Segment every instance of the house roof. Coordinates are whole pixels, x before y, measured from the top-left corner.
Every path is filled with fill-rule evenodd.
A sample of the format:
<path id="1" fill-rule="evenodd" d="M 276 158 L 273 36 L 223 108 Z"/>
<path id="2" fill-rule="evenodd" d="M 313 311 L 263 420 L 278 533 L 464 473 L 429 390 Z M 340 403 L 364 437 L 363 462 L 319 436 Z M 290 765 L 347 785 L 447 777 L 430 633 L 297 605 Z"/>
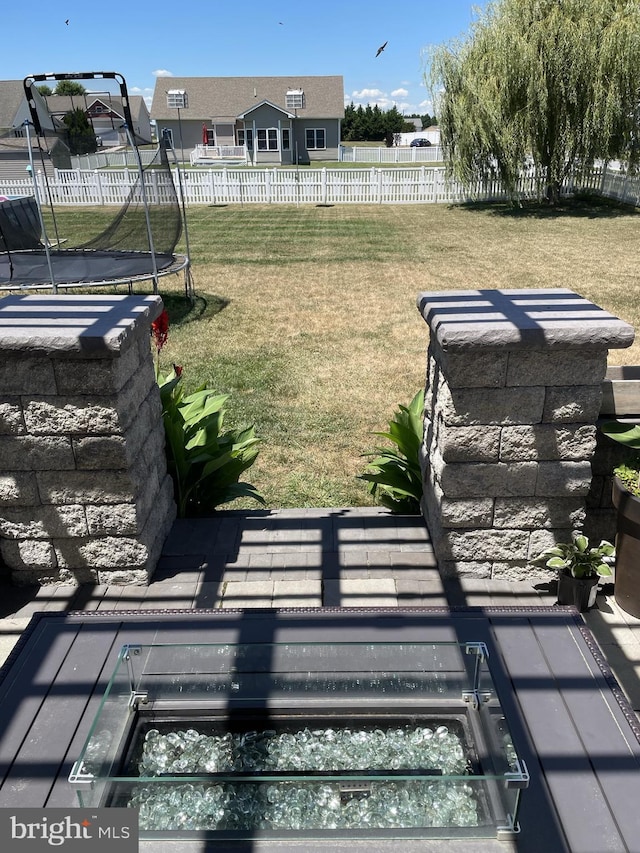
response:
<path id="1" fill-rule="evenodd" d="M 2 80 L 0 83 L 0 128 L 11 128 L 13 125 L 25 96 L 24 91 L 22 80 Z"/>
<path id="2" fill-rule="evenodd" d="M 253 111 L 265 105 L 269 106 L 278 111 L 283 113 L 288 118 L 295 118 L 295 113 L 288 111 L 282 107 L 267 100 L 263 100 L 258 103 L 253 105 L 242 113 L 238 114 L 238 117 L 243 119 Z"/>
<path id="3" fill-rule="evenodd" d="M 22 80 L 5 80 L 0 82 L 0 129 L 10 129 L 29 119 L 29 112 Z M 46 110 L 43 98 L 36 89 L 33 93 L 33 98 L 41 125 L 47 129 L 52 129 L 52 123 Z"/>
<path id="4" fill-rule="evenodd" d="M 95 103 L 99 102 L 112 109 L 114 113 L 124 118 L 124 110 L 121 97 L 116 95 L 106 95 L 102 93 L 95 93 L 87 92 L 80 95 L 71 96 L 65 95 L 51 95 L 44 98 L 50 112 L 58 116 L 64 115 L 71 110 L 78 108 L 86 110 Z M 141 96 L 129 96 L 129 106 L 134 121 L 147 109 L 144 100 Z"/>
<path id="5" fill-rule="evenodd" d="M 176 109 L 167 107 L 166 90 L 185 90 L 189 105 L 183 110 L 183 118 L 201 121 L 210 121 L 213 117 L 236 116 L 246 113 L 262 102 L 267 101 L 286 111 L 286 92 L 294 90 L 304 90 L 304 107 L 295 111 L 299 117 L 318 118 L 342 118 L 344 114 L 344 86 L 342 76 L 299 76 L 293 75 L 286 77 L 174 77 L 157 79 L 151 109 L 151 117 L 157 121 L 176 119 Z"/>

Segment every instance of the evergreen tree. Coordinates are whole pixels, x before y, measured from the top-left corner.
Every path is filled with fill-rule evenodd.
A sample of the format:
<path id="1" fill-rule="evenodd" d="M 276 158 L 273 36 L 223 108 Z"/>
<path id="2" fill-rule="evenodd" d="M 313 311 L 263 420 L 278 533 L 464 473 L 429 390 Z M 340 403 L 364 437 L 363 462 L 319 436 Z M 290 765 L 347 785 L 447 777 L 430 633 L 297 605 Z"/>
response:
<path id="1" fill-rule="evenodd" d="M 81 84 L 72 80 L 60 80 L 57 84 L 53 94 L 71 96 L 84 94 L 86 91 L 85 87 Z"/>
<path id="2" fill-rule="evenodd" d="M 343 141 L 387 141 L 387 144 L 393 144 L 393 140 L 389 142 L 390 137 L 407 130 L 414 130 L 413 125 L 405 127 L 406 123 L 405 119 L 395 106 L 388 110 L 383 110 L 377 105 L 364 107 L 360 104 L 357 108 L 352 103 L 345 108 L 345 116 L 341 126 Z"/>
<path id="3" fill-rule="evenodd" d="M 63 120 L 67 128 L 67 142 L 69 149 L 72 154 L 81 154 L 92 153 L 97 150 L 97 141 L 95 133 L 83 109 L 77 108 L 66 113 Z"/>
<path id="4" fill-rule="evenodd" d="M 469 188 L 497 177 L 514 195 L 521 167 L 530 157 L 541 194 L 555 204 L 564 180 L 573 171 L 588 167 L 596 159 L 624 158 L 632 166 L 639 160 L 635 142 L 640 114 L 640 4 L 631 0 L 497 0 L 479 17 L 467 39 L 434 49 L 428 80 L 438 97 L 439 120 L 449 173 Z"/>

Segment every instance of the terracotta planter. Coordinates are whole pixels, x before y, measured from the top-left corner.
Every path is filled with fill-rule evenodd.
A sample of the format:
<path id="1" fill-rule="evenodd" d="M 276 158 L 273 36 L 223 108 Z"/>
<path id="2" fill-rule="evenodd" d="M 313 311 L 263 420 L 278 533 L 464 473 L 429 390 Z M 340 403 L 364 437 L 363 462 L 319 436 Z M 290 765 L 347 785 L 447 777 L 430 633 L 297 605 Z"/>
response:
<path id="1" fill-rule="evenodd" d="M 599 576 L 584 578 L 575 578 L 571 574 L 560 571 L 558 573 L 558 587 L 557 596 L 558 604 L 563 605 L 573 605 L 581 612 L 585 612 L 595 604 L 598 586 Z"/>
<path id="2" fill-rule="evenodd" d="M 616 550 L 614 596 L 617 603 L 624 611 L 640 619 L 640 499 L 631 494 L 617 477 L 614 477 L 612 495 L 613 503 L 617 510 Z"/>

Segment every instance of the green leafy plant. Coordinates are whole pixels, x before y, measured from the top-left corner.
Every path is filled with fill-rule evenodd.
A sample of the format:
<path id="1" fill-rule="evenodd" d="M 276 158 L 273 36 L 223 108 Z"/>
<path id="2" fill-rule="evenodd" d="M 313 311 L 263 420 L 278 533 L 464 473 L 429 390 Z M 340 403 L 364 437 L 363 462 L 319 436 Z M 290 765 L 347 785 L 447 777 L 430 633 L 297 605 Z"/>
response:
<path id="1" fill-rule="evenodd" d="M 371 452 L 362 455 L 373 457 L 359 478 L 368 482 L 368 490 L 382 505 L 397 513 L 416 514 L 420 512 L 420 503 L 423 491 L 420 458 L 424 427 L 423 423 L 424 391 L 419 391 L 408 406 L 399 405 L 399 410 L 390 423 L 388 431 L 373 433 L 391 441 L 395 447 L 377 447 Z"/>
<path id="2" fill-rule="evenodd" d="M 640 425 L 618 421 L 607 421 L 600 426 L 601 431 L 610 438 L 627 448 L 630 452 L 627 460 L 614 468 L 613 472 L 631 494 L 640 498 Z"/>
<path id="3" fill-rule="evenodd" d="M 219 505 L 241 497 L 248 497 L 264 505 L 265 501 L 253 485 L 240 481 L 241 474 L 253 464 L 258 454 L 258 440 L 253 426 L 240 430 L 222 431 L 225 404 L 230 395 L 218 394 L 203 385 L 190 394 L 185 396 L 181 383 L 182 367 L 173 364 L 173 370 L 165 377 L 160 377 L 159 366 L 160 353 L 168 338 L 170 317 L 164 309 L 151 324 L 151 337 L 156 350 L 156 377 L 160 391 L 166 440 L 167 467 L 173 481 L 178 517 L 195 517 L 209 514 Z"/>
<path id="4" fill-rule="evenodd" d="M 264 500 L 253 485 L 239 481 L 241 476 L 253 463 L 257 457 L 259 440 L 255 435 L 254 427 L 223 432 L 224 407 L 229 395 L 219 394 L 203 386 L 186 396 L 181 385 L 181 370 L 174 367 L 173 371 L 159 381 L 167 448 L 167 466 L 174 483 L 174 491 L 179 517 L 192 517 L 206 515 L 219 505 L 241 497 L 249 497 L 263 504 Z"/>
<path id="5" fill-rule="evenodd" d="M 543 562 L 547 567 L 559 570 L 576 578 L 591 578 L 597 576 L 611 576 L 611 570 L 605 559 L 615 557 L 615 546 L 603 539 L 597 547 L 589 547 L 589 542 L 586 536 L 577 532 L 572 535 L 572 541 L 568 543 L 560 543 L 539 555 L 534 562 Z"/>

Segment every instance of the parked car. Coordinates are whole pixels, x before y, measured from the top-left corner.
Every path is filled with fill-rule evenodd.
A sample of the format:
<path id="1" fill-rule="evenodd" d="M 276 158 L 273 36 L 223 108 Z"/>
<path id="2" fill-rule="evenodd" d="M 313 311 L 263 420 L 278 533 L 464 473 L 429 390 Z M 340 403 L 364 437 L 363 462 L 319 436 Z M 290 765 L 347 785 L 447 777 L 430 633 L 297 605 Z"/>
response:
<path id="1" fill-rule="evenodd" d="M 410 142 L 410 147 L 427 147 L 431 145 L 430 139 L 422 138 L 416 138 Z"/>

